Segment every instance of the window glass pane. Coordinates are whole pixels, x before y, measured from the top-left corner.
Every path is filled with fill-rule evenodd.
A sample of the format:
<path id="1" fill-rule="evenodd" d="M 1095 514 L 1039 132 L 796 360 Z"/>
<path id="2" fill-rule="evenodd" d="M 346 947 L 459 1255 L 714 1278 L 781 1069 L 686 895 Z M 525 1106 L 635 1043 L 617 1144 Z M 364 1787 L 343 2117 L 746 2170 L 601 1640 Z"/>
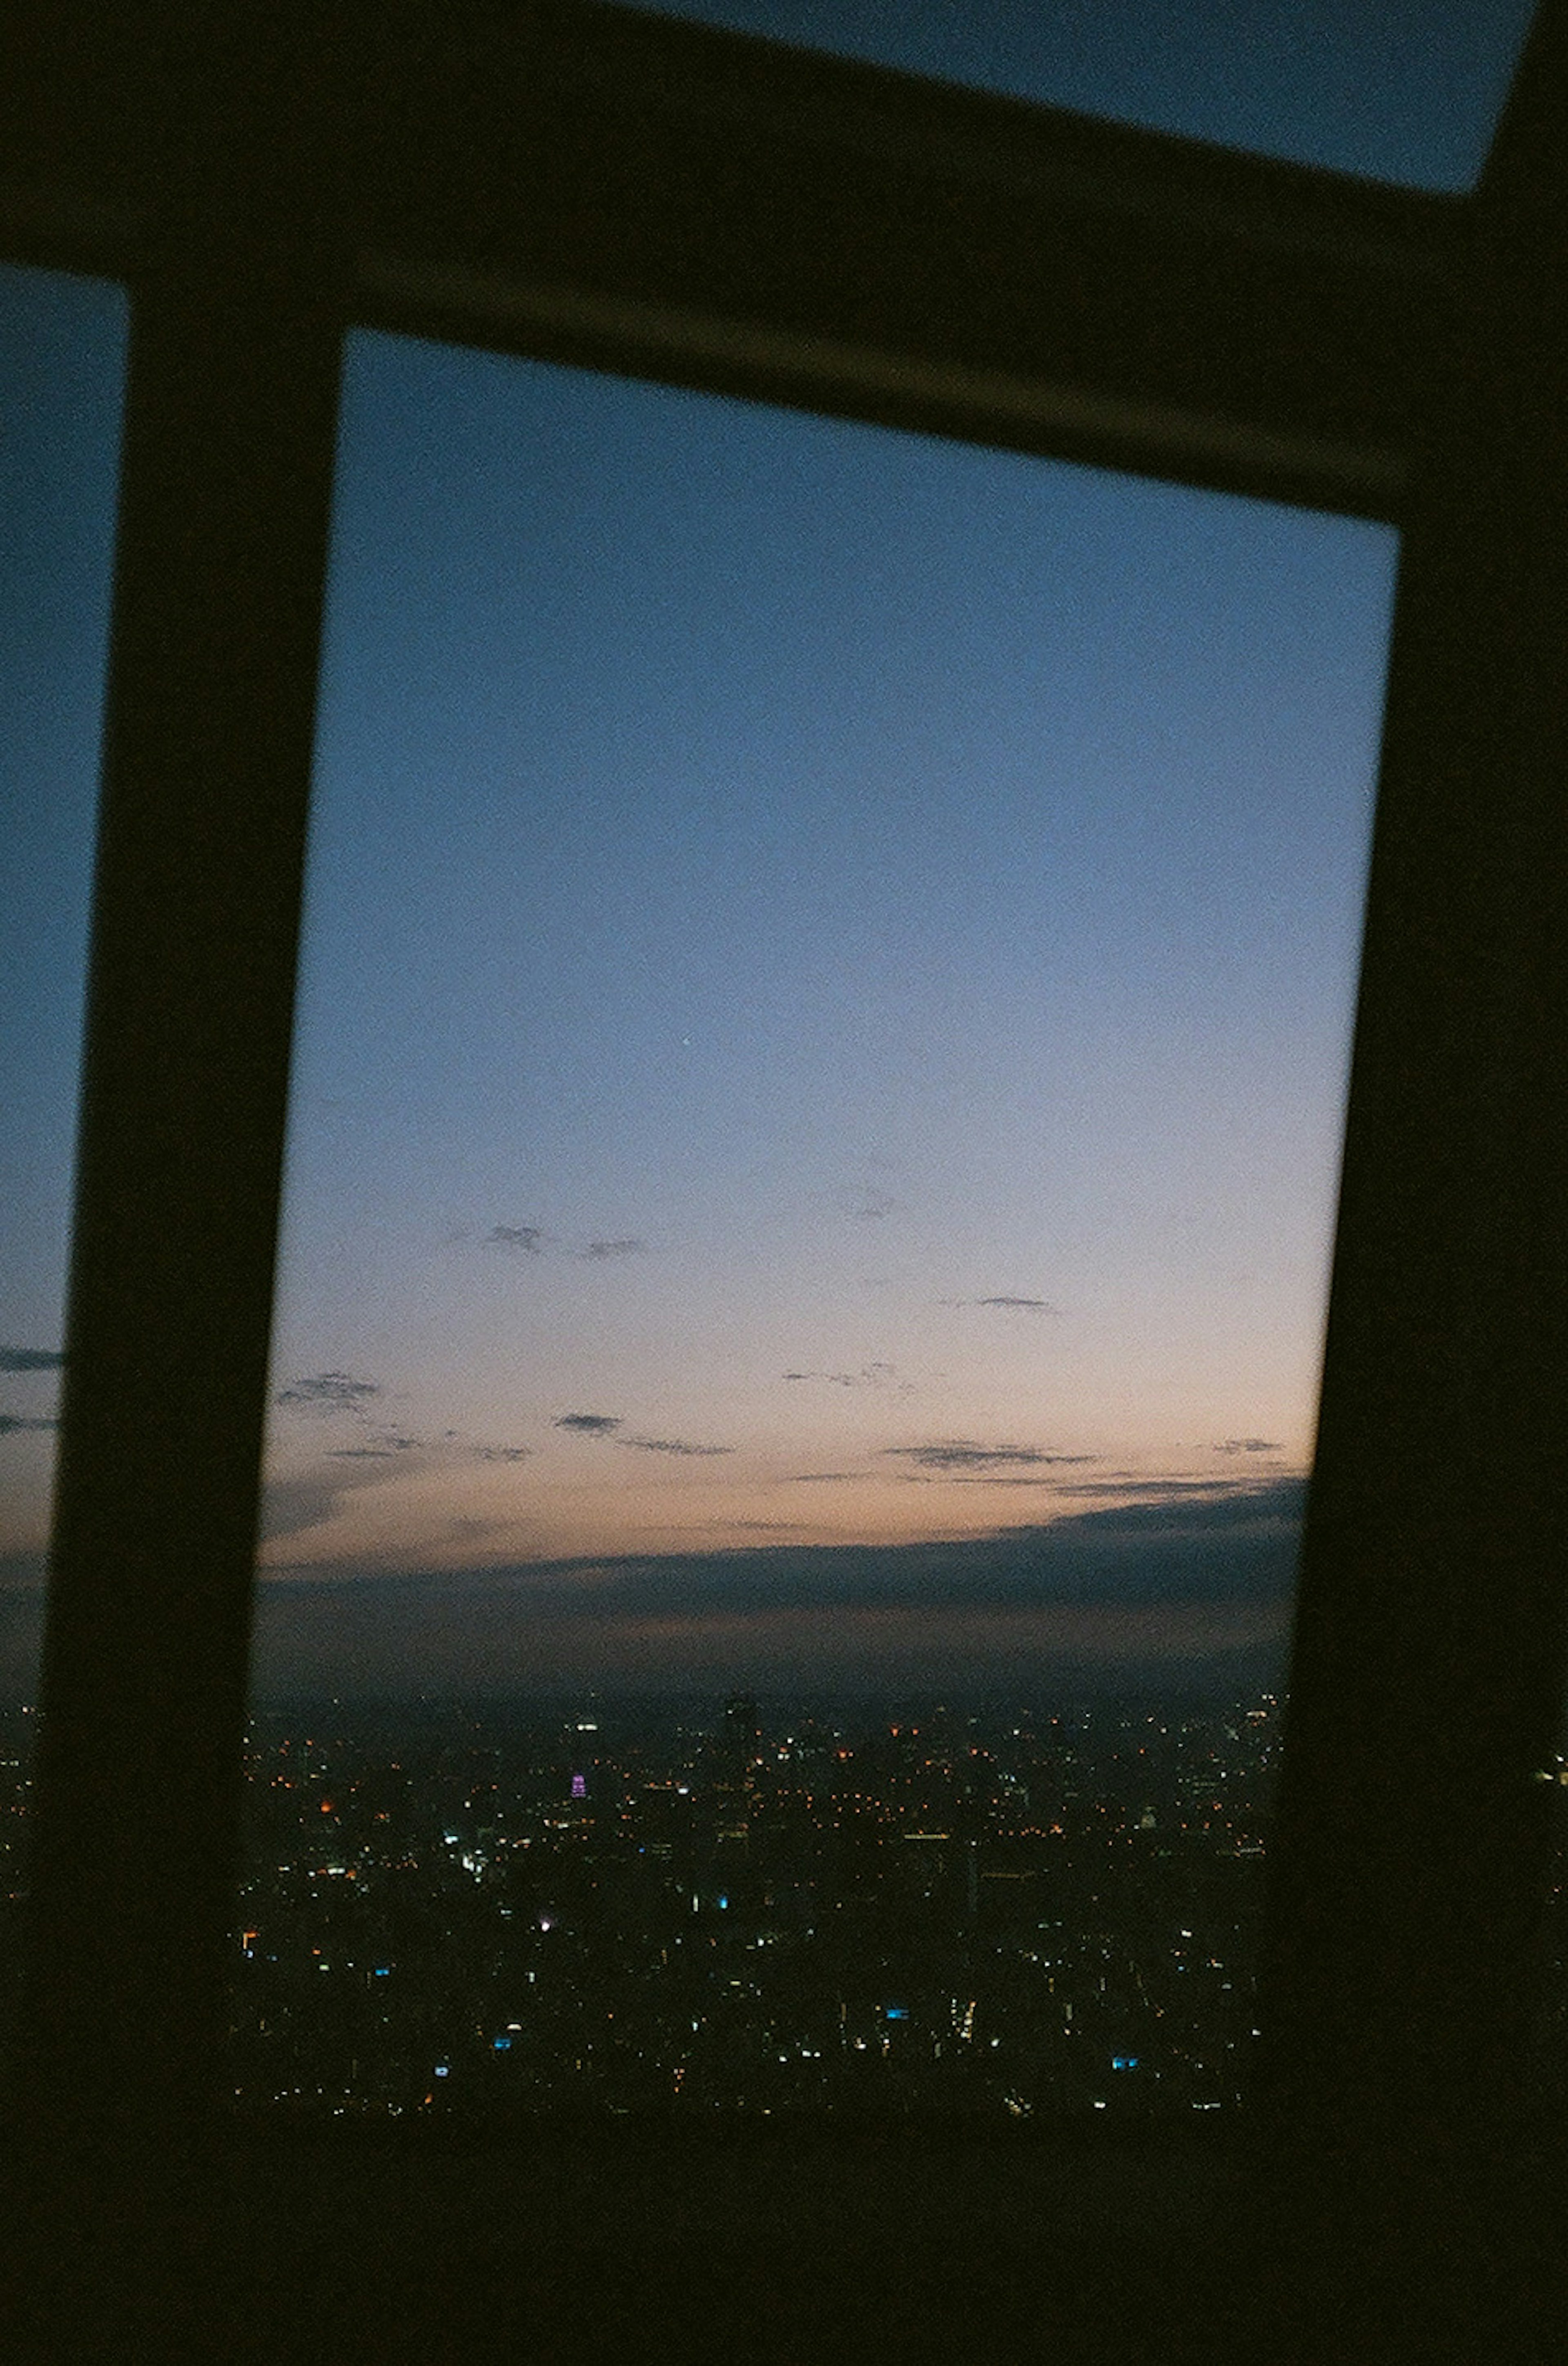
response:
<path id="1" fill-rule="evenodd" d="M 1393 0 L 1376 7 L 1357 0 L 1079 0 L 1048 8 L 1011 0 L 887 6 L 875 0 L 687 0 L 658 12 L 1274 157 L 1438 191 L 1467 190 L 1479 174 L 1534 11 L 1534 0 Z"/>
<path id="2" fill-rule="evenodd" d="M 5 909 L 0 1045 L 0 1948 L 8 2011 L 41 1614 L 62 1324 L 124 364 L 126 309 L 122 291 L 94 279 L 0 266 L 0 908 Z"/>
<path id="3" fill-rule="evenodd" d="M 1189 2109 L 1235 2093 L 1273 1727 L 1314 1398 L 1394 545 L 1386 529 L 572 371 L 364 335 L 352 341 L 338 495 L 268 1454 L 236 2083 L 249 2097 L 415 2109 L 505 2076 L 532 2102 L 926 2103 L 1028 2112 L 1151 2089 Z M 1201 1991 L 1207 2054 L 1169 2042 Z"/>

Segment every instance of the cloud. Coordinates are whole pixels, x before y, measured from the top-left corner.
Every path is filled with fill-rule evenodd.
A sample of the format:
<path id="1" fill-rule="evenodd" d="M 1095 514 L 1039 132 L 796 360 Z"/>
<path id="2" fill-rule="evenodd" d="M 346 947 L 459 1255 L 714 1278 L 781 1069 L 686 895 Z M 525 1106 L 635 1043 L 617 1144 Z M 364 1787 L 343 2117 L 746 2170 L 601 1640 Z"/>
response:
<path id="1" fill-rule="evenodd" d="M 878 1222 L 896 1212 L 901 1212 L 901 1205 L 895 1198 L 869 1183 L 846 1185 L 825 1195 L 825 1201 L 837 1215 L 859 1222 Z"/>
<path id="2" fill-rule="evenodd" d="M 1019 1465 L 1047 1467 L 1085 1463 L 1100 1459 L 1089 1454 L 1066 1455 L 1017 1445 L 985 1446 L 967 1440 L 950 1440 L 881 1449 L 887 1456 L 906 1459 L 920 1470 L 948 1472 L 998 1470 Z"/>
<path id="3" fill-rule="evenodd" d="M 62 1367 L 65 1359 L 62 1351 L 6 1346 L 0 1346 L 0 1371 L 17 1373 L 53 1370 Z"/>
<path id="4" fill-rule="evenodd" d="M 585 1259 L 604 1261 L 643 1253 L 647 1244 L 638 1238 L 592 1240 L 581 1253 Z"/>
<path id="5" fill-rule="evenodd" d="M 300 1379 L 277 1393 L 276 1403 L 308 1406 L 328 1413 L 349 1410 L 362 1411 L 367 1402 L 382 1394 L 380 1384 L 334 1369 Z"/>
<path id="6" fill-rule="evenodd" d="M 495 1225 L 487 1236 L 487 1244 L 526 1254 L 539 1254 L 546 1237 L 541 1228 L 531 1225 Z"/>
<path id="7" fill-rule="evenodd" d="M 658 1609 L 688 1617 L 716 1609 L 820 1610 L 848 1606 L 930 1611 L 944 1607 L 975 1610 L 1093 1604 L 1112 1606 L 1254 1596 L 1261 1587 L 1282 1596 L 1293 1572 L 1305 1482 L 1291 1480 L 1270 1482 L 1220 1500 L 1137 1504 L 1077 1513 L 1048 1525 L 1001 1528 L 976 1538 L 878 1546 L 774 1546 L 694 1554 L 604 1557 L 521 1565 L 511 1572 L 488 1572 L 491 1582 L 513 1583 L 533 1609 L 585 1607 L 584 1581 L 590 1579 L 595 1616 Z"/>
<path id="8" fill-rule="evenodd" d="M 787 1382 L 818 1381 L 851 1389 L 899 1387 L 902 1393 L 913 1392 L 914 1383 L 898 1382 L 895 1366 L 884 1361 L 875 1361 L 854 1371 L 835 1372 L 790 1370 L 781 1377 Z"/>
<path id="9" fill-rule="evenodd" d="M 1258 1438 L 1233 1439 L 1216 1445 L 1212 1450 L 1228 1455 L 1246 1454 L 1276 1453 L 1284 1450 L 1279 1442 Z"/>
<path id="10" fill-rule="evenodd" d="M 309 1672 L 334 1690 L 428 1685 L 433 1669 L 476 1690 L 519 1691 L 544 1681 L 613 1673 L 636 1684 L 725 1684 L 739 1672 L 797 1682 L 994 1684 L 999 1675 L 1055 1690 L 1084 1670 L 1123 1684 L 1134 1673 L 1159 1683 L 1201 1672 L 1276 1669 L 1283 1651 L 1305 1482 L 1285 1479 L 1247 1488 L 1231 1497 L 1097 1507 L 1046 1525 L 1002 1528 L 978 1538 L 878 1547 L 761 1543 L 698 1551 L 544 1560 L 450 1572 L 264 1583 L 260 1619 L 263 1667 L 277 1690 Z"/>
<path id="11" fill-rule="evenodd" d="M 1060 1310 L 1044 1301 L 1037 1298 L 1003 1294 L 985 1297 L 974 1301 L 978 1307 L 998 1309 L 1044 1314 L 1059 1314 Z"/>
<path id="12" fill-rule="evenodd" d="M 353 1448 L 332 1449 L 328 1458 L 335 1459 L 389 1459 L 394 1458 L 395 1449 L 389 1446 L 366 1445 Z"/>
<path id="13" fill-rule="evenodd" d="M 557 1417 L 554 1424 L 556 1427 L 585 1436 L 608 1436 L 622 1426 L 622 1417 L 588 1413 L 573 1412 Z"/>
<path id="14" fill-rule="evenodd" d="M 275 1541 L 323 1526 L 337 1516 L 351 1495 L 386 1482 L 380 1464 L 390 1458 L 384 1450 L 371 1449 L 366 1454 L 352 1449 L 345 1457 L 330 1456 L 325 1459 L 346 1459 L 351 1467 L 342 1471 L 321 1469 L 289 1477 L 268 1479 L 264 1485 L 260 1532 L 265 1540 Z"/>
<path id="15" fill-rule="evenodd" d="M 949 1472 L 922 1479 L 918 1483 L 931 1484 L 943 1483 L 963 1486 L 1051 1488 L 1057 1494 L 1075 1494 L 1086 1492 L 1082 1488 L 1066 1485 L 1046 1473 L 1010 1474 L 988 1471 L 978 1475 Z M 1114 1495 L 1124 1492 L 1114 1488 L 1106 1488 L 1096 1492 Z M 1093 1457 L 1057 1458 L 1058 1460 L 1089 1460 Z"/>
<path id="16" fill-rule="evenodd" d="M 529 1457 L 534 1449 L 523 1446 L 480 1445 L 474 1448 L 475 1458 L 485 1462 L 509 1464 L 518 1462 Z"/>
<path id="17" fill-rule="evenodd" d="M 634 1435 L 615 1439 L 616 1445 L 646 1452 L 682 1457 L 704 1458 L 731 1454 L 735 1449 L 727 1446 L 691 1443 L 686 1441 L 655 1438 Z"/>
<path id="18" fill-rule="evenodd" d="M 794 1474 L 784 1483 L 844 1483 L 863 1481 L 867 1474 L 861 1472 L 838 1471 L 823 1471 Z"/>
<path id="19" fill-rule="evenodd" d="M 59 1424 L 54 1416 L 24 1416 L 0 1411 L 0 1435 L 7 1435 L 26 1431 L 42 1431 L 55 1428 Z"/>
<path id="20" fill-rule="evenodd" d="M 1242 1479 L 1167 1477 L 1145 1479 L 1113 1475 L 1098 1481 L 1061 1482 L 1057 1492 L 1067 1497 L 1107 1497 L 1121 1501 L 1144 1498 L 1156 1503 L 1169 1503 L 1185 1496 L 1218 1499 L 1246 1492 L 1254 1482 Z"/>

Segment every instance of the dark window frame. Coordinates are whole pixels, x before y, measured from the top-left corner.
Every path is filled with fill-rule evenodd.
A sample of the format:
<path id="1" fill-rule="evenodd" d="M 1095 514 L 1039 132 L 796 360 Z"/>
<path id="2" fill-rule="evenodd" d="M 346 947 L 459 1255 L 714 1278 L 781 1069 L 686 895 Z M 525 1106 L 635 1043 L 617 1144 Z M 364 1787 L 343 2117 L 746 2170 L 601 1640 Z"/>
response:
<path id="1" fill-rule="evenodd" d="M 1568 1325 L 1555 1050 L 1568 1002 L 1559 917 L 1568 481 L 1560 428 L 1568 7 L 1546 0 L 1480 189 L 1463 200 L 1401 193 L 575 0 L 402 10 L 344 1 L 294 11 L 85 9 L 73 42 L 52 6 L 12 9 L 0 58 L 0 242 L 9 258 L 99 271 L 130 286 L 132 322 L 65 1382 L 36 1790 L 28 2108 L 41 2129 L 185 2143 L 211 2123 L 220 2040 L 288 1057 L 341 338 L 351 324 L 452 338 L 1392 521 L 1404 535 L 1314 1479 L 1299 1599 L 1264 1987 L 1271 2091 L 1284 2116 L 1372 2149 L 1517 2113 L 1547 1831 L 1538 1768 L 1554 1745 L 1565 1654 L 1562 1391 Z"/>

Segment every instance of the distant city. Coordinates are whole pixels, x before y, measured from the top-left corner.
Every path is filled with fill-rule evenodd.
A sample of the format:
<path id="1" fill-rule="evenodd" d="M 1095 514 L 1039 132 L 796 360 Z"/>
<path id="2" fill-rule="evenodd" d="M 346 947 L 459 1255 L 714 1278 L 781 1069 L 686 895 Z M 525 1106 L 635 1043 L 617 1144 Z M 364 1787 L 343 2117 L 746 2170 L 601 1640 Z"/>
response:
<path id="1" fill-rule="evenodd" d="M 228 2086 L 242 2123 L 504 2126 L 535 2122 L 842 2124 L 954 2120 L 1000 2128 L 1122 2125 L 1235 2112 L 1247 2101 L 1280 1698 L 1260 1691 L 1231 1699 L 904 1702 L 728 1696 L 371 1706 L 322 1702 L 255 1711 L 247 1735 L 245 1858 L 233 1924 Z M 24 1941 L 31 1709 L 0 1710 L 0 2054 L 14 2031 Z M 1542 2091 L 1568 2098 L 1568 1813 L 1554 1847 L 1533 2077 Z M 1552 1770 L 1568 1810 L 1568 1759 Z"/>
<path id="2" fill-rule="evenodd" d="M 1173 1718 L 1143 1708 L 783 1704 L 741 1694 L 701 1703 L 519 1707 L 511 1711 L 276 1712 L 254 1720 L 248 1757 L 250 1830 L 233 1987 L 233 2100 L 244 2113 L 500 2118 L 549 2115 L 804 2116 L 1140 2114 L 1234 2109 L 1245 2093 L 1278 1702 L 1269 1696 Z"/>

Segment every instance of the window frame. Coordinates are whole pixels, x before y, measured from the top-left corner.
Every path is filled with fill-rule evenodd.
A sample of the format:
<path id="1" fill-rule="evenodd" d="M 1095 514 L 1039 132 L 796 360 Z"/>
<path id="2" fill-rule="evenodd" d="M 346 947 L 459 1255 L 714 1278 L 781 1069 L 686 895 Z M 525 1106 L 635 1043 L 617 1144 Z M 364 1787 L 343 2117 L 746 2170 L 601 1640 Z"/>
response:
<path id="1" fill-rule="evenodd" d="M 1553 660 L 1568 610 L 1560 329 L 1566 6 L 1543 6 L 1480 189 L 1463 200 L 1392 191 L 579 0 L 400 14 L 353 1 L 301 12 L 96 13 L 62 66 L 57 15 L 36 3 L 10 12 L 0 231 L 7 258 L 98 271 L 129 285 L 132 321 L 65 1380 L 35 1800 L 27 2110 L 36 2126 L 187 2142 L 211 2123 L 218 2075 L 292 997 L 341 339 L 351 325 L 455 339 L 1386 520 L 1404 535 L 1314 1481 L 1300 1586 L 1262 1998 L 1278 2117 L 1337 2132 L 1490 2125 L 1517 2092 L 1547 1832 L 1541 1786 L 1568 1658 L 1559 1406 L 1568 1331 L 1558 1182 L 1566 1146 L 1548 1081 L 1568 997 L 1551 893 L 1567 853 L 1551 796 L 1565 721 Z"/>

